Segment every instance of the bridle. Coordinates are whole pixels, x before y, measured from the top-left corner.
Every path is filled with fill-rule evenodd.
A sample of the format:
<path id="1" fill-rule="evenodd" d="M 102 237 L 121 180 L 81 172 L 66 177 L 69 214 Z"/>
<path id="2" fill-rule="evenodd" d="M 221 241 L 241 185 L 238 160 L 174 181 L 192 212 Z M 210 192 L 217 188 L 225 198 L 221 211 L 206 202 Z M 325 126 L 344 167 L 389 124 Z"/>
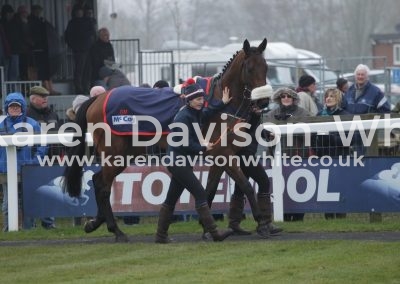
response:
<path id="1" fill-rule="evenodd" d="M 224 131 L 213 144 L 218 144 L 221 140 L 223 136 L 227 134 L 227 132 L 233 132 L 235 126 L 240 122 L 247 122 L 249 118 L 249 114 L 253 104 L 251 101 L 251 93 L 253 88 L 248 87 L 251 85 L 247 82 L 246 77 L 245 68 L 245 62 L 243 62 L 241 68 L 242 76 L 244 83 L 244 87 L 242 93 L 241 91 L 240 104 L 236 110 L 232 108 L 233 112 L 225 113 L 229 116 L 235 120 L 232 126 L 227 126 Z M 222 80 L 223 74 L 219 79 L 217 84 L 221 94 L 223 90 L 222 84 Z"/>
<path id="2" fill-rule="evenodd" d="M 254 105 L 256 102 L 251 102 L 251 93 L 254 88 L 251 83 L 250 76 L 247 64 L 250 57 L 255 55 L 254 53 L 250 54 L 250 55 L 246 53 L 244 59 L 241 64 L 240 69 L 240 77 L 242 89 L 239 96 L 231 96 L 239 102 L 234 106 L 231 104 L 226 107 L 223 111 L 234 119 L 233 126 L 228 126 L 214 143 L 215 144 L 220 142 L 222 137 L 228 132 L 232 132 L 235 126 L 240 122 L 248 122 Z M 233 57 L 230 62 L 225 66 L 223 71 L 215 79 L 216 81 L 214 85 L 214 88 L 218 89 L 222 95 L 224 86 L 222 85 L 222 81 L 227 69 L 232 62 Z"/>

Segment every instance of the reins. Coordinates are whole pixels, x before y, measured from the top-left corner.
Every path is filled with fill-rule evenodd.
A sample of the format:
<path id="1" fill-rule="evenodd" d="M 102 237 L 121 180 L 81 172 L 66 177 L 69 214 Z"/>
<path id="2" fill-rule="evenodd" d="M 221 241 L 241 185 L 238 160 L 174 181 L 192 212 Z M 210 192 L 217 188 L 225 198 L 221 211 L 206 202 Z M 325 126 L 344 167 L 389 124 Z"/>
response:
<path id="1" fill-rule="evenodd" d="M 236 120 L 235 122 L 234 120 L 233 127 L 227 126 L 227 127 L 221 134 L 218 138 L 213 144 L 218 144 L 221 140 L 224 135 L 226 135 L 226 134 L 228 131 L 231 132 L 233 131 L 235 126 L 241 121 L 243 120 L 241 118 L 230 114 L 226 114 L 226 115 L 231 116 L 237 119 Z"/>
<path id="2" fill-rule="evenodd" d="M 252 104 L 247 102 L 251 100 L 250 95 L 248 97 L 246 96 L 246 92 L 249 92 L 247 93 L 251 94 L 251 89 L 248 88 L 247 84 L 246 84 L 241 95 L 241 101 L 239 107 L 236 109 L 234 109 L 234 113 L 232 114 L 233 116 L 242 118 L 246 120 L 243 116 L 244 113 L 244 115 L 248 114 L 249 109 L 251 105 Z M 219 89 L 222 95 L 223 90 L 222 81 L 222 77 L 217 79 L 219 80 L 218 81 L 216 85 Z M 247 103 L 247 107 L 246 105 Z"/>

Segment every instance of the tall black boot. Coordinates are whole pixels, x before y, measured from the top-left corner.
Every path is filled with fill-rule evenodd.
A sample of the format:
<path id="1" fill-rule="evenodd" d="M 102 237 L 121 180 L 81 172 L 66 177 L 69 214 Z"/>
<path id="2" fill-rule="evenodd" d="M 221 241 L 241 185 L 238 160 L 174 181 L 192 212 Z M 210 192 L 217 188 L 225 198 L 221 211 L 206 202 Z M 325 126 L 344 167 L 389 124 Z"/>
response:
<path id="1" fill-rule="evenodd" d="M 210 212 L 210 210 L 207 204 L 205 204 L 195 209 L 198 212 L 201 223 L 206 231 L 208 231 L 211 235 L 214 241 L 222 241 L 232 234 L 234 232 L 230 229 L 226 230 L 218 230 L 214 220 Z"/>
<path id="2" fill-rule="evenodd" d="M 270 235 L 276 235 L 283 231 L 284 230 L 272 224 L 272 211 L 270 195 L 266 193 L 258 193 L 257 196 L 257 201 L 260 209 L 261 217 L 264 221 L 265 219 L 269 232 Z"/>
<path id="3" fill-rule="evenodd" d="M 228 213 L 229 223 L 228 227 L 232 229 L 233 230 L 233 234 L 238 235 L 249 235 L 252 233 L 249 231 L 247 231 L 240 227 L 240 223 L 242 219 L 242 217 L 244 206 L 244 198 L 239 196 L 232 195 L 231 197 L 229 215 Z"/>
<path id="4" fill-rule="evenodd" d="M 254 191 L 250 185 L 251 190 L 245 191 L 244 192 L 250 205 L 252 212 L 254 218 L 258 225 L 257 226 L 256 231 L 258 235 L 262 238 L 266 239 L 269 238 L 270 232 L 269 234 L 269 230 L 265 216 L 263 217 L 260 211 L 260 209 L 257 201 L 255 195 Z"/>
<path id="5" fill-rule="evenodd" d="M 159 215 L 158 224 L 155 241 L 157 243 L 163 243 L 163 244 L 172 242 L 171 241 L 171 240 L 168 236 L 168 232 L 169 226 L 171 223 L 174 210 L 174 207 L 171 207 L 165 204 L 163 204 L 160 210 Z"/>

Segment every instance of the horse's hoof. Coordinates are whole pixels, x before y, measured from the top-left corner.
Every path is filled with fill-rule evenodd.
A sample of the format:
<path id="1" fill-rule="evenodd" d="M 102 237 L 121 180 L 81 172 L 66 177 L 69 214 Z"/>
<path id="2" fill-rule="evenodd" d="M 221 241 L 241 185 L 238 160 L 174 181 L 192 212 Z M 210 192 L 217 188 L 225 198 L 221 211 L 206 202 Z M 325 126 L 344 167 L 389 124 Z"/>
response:
<path id="1" fill-rule="evenodd" d="M 124 243 L 129 242 L 129 238 L 124 234 L 122 235 L 120 235 L 116 236 L 115 241 L 118 243 Z"/>
<path id="2" fill-rule="evenodd" d="M 175 240 L 172 238 L 166 237 L 168 238 L 162 238 L 156 237 L 155 242 L 155 243 L 162 244 L 166 244 L 173 243 Z"/>
<path id="3" fill-rule="evenodd" d="M 95 220 L 91 220 L 86 222 L 85 222 L 84 226 L 84 230 L 86 233 L 90 233 L 94 231 L 97 228 L 93 225 L 94 221 Z"/>
<path id="4" fill-rule="evenodd" d="M 212 241 L 213 239 L 210 233 L 208 232 L 203 232 L 202 236 L 202 240 L 205 241 Z"/>

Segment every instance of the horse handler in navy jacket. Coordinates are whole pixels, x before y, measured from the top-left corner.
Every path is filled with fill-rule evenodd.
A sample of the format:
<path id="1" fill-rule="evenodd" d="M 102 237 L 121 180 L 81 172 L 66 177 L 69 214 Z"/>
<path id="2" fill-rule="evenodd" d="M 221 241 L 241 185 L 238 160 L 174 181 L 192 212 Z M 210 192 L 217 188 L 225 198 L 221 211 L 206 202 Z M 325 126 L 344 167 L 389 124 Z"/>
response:
<path id="1" fill-rule="evenodd" d="M 216 104 L 210 104 L 207 108 L 203 108 L 205 94 L 203 89 L 190 78 L 186 83 L 186 87 L 184 93 L 186 101 L 186 105 L 179 111 L 174 120 L 174 123 L 183 123 L 187 128 L 189 133 L 185 133 L 189 141 L 188 145 L 180 145 L 178 146 L 168 145 L 167 155 L 171 158 L 168 168 L 172 176 L 166 199 L 161 208 L 159 215 L 158 226 L 156 234 L 156 243 L 169 243 L 168 232 L 175 206 L 182 193 L 185 188 L 194 196 L 196 209 L 204 229 L 210 233 L 214 241 L 222 241 L 232 234 L 232 230 L 228 230 L 224 231 L 218 230 L 214 219 L 211 214 L 207 201 L 205 190 L 196 176 L 193 171 L 193 166 L 189 164 L 189 159 L 213 149 L 213 143 L 200 143 L 193 124 L 203 125 L 211 116 L 215 114 L 230 102 L 229 89 L 225 88 L 223 91 L 223 96 L 222 100 Z M 179 127 L 171 128 L 172 134 L 183 130 Z M 173 136 L 172 140 L 178 143 L 181 136 Z M 184 163 L 178 158 L 183 158 Z"/>

